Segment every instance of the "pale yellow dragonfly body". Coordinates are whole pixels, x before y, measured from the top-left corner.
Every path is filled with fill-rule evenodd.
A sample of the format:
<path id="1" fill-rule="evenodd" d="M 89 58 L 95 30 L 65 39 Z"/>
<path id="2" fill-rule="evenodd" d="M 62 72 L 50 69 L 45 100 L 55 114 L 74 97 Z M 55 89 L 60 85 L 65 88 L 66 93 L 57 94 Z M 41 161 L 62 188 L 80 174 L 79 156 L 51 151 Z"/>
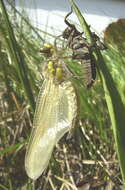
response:
<path id="1" fill-rule="evenodd" d="M 73 85 L 71 81 L 67 79 L 68 80 L 61 79 L 59 83 L 56 79 L 57 75 L 52 70 L 51 74 L 47 75 L 42 85 L 42 87 L 39 94 L 37 102 L 33 125 L 33 129 L 31 134 L 30 141 L 28 146 L 26 155 L 25 160 L 25 166 L 27 174 L 29 177 L 35 180 L 36 179 L 41 175 L 44 170 L 48 165 L 54 147 L 61 137 L 75 125 L 75 123 L 77 116 L 78 109 L 77 100 L 77 96 Z M 58 68 L 53 67 L 56 73 Z M 49 71 L 51 66 L 48 66 L 47 70 Z M 58 78 L 61 78 L 60 75 Z"/>

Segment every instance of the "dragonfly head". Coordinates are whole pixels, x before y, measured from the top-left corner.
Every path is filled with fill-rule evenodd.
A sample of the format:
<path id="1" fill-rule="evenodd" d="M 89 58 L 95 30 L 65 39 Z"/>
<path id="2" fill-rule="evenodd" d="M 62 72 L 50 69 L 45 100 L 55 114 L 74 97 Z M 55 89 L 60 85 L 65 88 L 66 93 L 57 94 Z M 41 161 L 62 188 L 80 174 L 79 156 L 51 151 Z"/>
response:
<path id="1" fill-rule="evenodd" d="M 54 47 L 51 43 L 44 43 L 43 47 L 40 49 L 40 53 L 41 53 L 46 57 L 51 57 L 55 52 L 56 51 Z"/>

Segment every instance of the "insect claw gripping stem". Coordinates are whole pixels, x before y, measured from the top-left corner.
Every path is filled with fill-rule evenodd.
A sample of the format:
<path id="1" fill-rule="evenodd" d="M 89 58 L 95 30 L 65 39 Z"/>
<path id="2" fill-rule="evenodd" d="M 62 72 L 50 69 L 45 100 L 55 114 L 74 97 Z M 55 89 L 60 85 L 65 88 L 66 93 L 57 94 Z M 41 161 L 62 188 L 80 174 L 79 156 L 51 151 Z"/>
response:
<path id="1" fill-rule="evenodd" d="M 71 15 L 73 11 L 71 7 L 71 11 L 65 16 L 64 22 L 70 27 L 74 27 L 74 25 L 69 22 L 68 22 L 67 18 Z"/>

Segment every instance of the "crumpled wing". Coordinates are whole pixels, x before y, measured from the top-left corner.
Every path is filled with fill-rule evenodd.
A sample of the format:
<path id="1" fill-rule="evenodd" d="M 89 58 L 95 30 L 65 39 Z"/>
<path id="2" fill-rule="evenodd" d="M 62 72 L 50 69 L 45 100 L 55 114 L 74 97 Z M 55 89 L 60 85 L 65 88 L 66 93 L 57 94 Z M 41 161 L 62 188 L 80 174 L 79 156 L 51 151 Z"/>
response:
<path id="1" fill-rule="evenodd" d="M 76 94 L 71 82 L 69 81 L 62 82 L 61 84 L 57 85 L 53 83 L 53 80 L 49 79 L 50 80 L 46 79 L 44 82 L 39 94 L 37 102 L 33 125 L 33 129 L 32 131 L 30 140 L 25 159 L 25 165 L 26 171 L 29 177 L 35 180 L 39 177 L 47 166 L 51 157 L 52 152 L 55 145 L 58 141 L 74 124 L 74 119 L 76 119 L 77 115 L 77 99 Z"/>

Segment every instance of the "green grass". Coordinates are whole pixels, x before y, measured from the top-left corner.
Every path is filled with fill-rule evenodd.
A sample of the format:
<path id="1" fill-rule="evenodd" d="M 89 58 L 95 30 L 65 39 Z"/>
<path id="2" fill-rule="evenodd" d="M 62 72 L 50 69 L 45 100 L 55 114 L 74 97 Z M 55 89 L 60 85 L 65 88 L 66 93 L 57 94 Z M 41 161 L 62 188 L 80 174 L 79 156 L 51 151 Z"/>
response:
<path id="1" fill-rule="evenodd" d="M 83 79 L 74 79 L 74 84 L 78 92 L 80 100 L 80 111 L 79 120 L 74 133 L 71 139 L 67 140 L 65 135 L 57 145 L 54 151 L 48 168 L 40 178 L 36 182 L 32 182 L 26 175 L 24 167 L 24 159 L 27 142 L 31 131 L 33 115 L 35 105 L 35 101 L 42 83 L 41 73 L 43 64 L 47 60 L 38 52 L 43 44 L 43 40 L 26 18 L 25 18 L 15 10 L 17 15 L 20 16 L 20 21 L 15 24 L 10 22 L 11 18 L 7 13 L 2 0 L 0 2 L 1 7 L 0 16 L 1 27 L 0 30 L 0 52 L 1 56 L 0 65 L 0 145 L 0 189 L 17 190 L 35 190 L 39 189 L 48 190 L 52 189 L 61 190 L 75 189 L 78 181 L 91 183 L 92 188 L 101 189 L 109 189 L 108 185 L 113 184 L 115 190 L 119 190 L 122 184 L 125 180 L 125 159 L 124 140 L 125 132 L 124 127 L 125 119 L 124 115 L 125 96 L 124 75 L 125 67 L 123 63 L 124 59 L 124 54 L 111 47 L 103 53 L 103 58 L 98 49 L 93 52 L 97 61 L 97 65 L 100 75 L 98 75 L 94 86 L 90 89 L 86 89 L 83 84 Z M 86 37 L 91 44 L 91 32 L 87 24 L 81 15 L 75 4 L 70 0 L 74 11 L 80 20 L 81 28 L 86 31 Z M 72 62 L 72 59 L 64 60 L 70 69 L 76 73 L 81 75 L 81 71 L 76 62 Z"/>

